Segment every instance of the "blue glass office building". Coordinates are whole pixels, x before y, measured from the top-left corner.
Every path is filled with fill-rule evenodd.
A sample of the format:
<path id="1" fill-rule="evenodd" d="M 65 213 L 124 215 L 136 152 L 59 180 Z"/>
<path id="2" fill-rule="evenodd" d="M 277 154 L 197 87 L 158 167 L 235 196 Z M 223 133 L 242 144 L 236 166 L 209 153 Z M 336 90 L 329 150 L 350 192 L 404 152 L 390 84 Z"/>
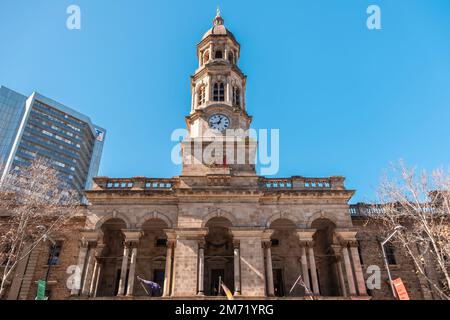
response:
<path id="1" fill-rule="evenodd" d="M 89 117 L 35 92 L 28 97 L 2 86 L 0 90 L 0 166 L 1 180 L 11 169 L 28 165 L 37 156 L 47 158 L 60 173 L 63 178 L 70 182 L 77 190 L 90 189 L 93 177 L 97 175 L 106 134 L 106 130 L 92 123 Z"/>

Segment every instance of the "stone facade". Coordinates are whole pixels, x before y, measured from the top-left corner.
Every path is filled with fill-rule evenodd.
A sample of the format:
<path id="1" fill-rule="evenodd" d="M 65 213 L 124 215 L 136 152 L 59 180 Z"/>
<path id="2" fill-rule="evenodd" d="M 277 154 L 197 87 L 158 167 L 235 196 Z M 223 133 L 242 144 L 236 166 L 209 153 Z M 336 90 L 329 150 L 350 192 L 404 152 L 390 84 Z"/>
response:
<path id="1" fill-rule="evenodd" d="M 224 26 L 219 12 L 214 20 L 214 26 L 206 33 L 197 47 L 199 66 L 192 78 L 192 107 L 186 119 L 189 135 L 182 143 L 183 169 L 181 176 L 165 179 L 140 177 L 115 179 L 106 177 L 95 177 L 93 189 L 85 192 L 89 203 L 82 219 L 77 219 L 61 231 L 63 243 L 58 265 L 53 267 L 50 277 L 51 299 L 142 299 L 148 297 L 137 276 L 158 283 L 163 290 L 152 298 L 172 299 L 185 298 L 205 299 L 223 295 L 219 282 L 223 282 L 237 298 L 247 299 L 285 297 L 297 300 L 312 296 L 324 299 L 390 299 L 389 287 L 383 281 L 381 290 L 367 291 L 365 282 L 367 266 L 375 264 L 384 270 L 376 237 L 380 230 L 367 227 L 351 213 L 348 203 L 355 191 L 344 188 L 344 177 L 308 178 L 297 176 L 286 178 L 267 178 L 257 175 L 252 161 L 256 145 L 247 137 L 242 145 L 245 163 L 234 161 L 240 155 L 226 152 L 212 162 L 198 155 L 192 146 L 199 144 L 203 152 L 210 141 L 221 137 L 226 128 L 248 130 L 252 117 L 246 113 L 245 92 L 246 78 L 237 65 L 240 55 L 240 47 L 233 35 Z M 36 290 L 35 280 L 44 277 L 48 252 L 44 245 L 31 253 L 28 265 L 17 269 L 17 279 L 10 291 L 10 299 L 33 299 Z M 406 257 L 398 257 L 398 269 L 393 273 L 402 277 L 413 298 L 428 298 L 426 290 L 415 275 L 412 265 Z M 67 288 L 71 266 L 78 266 L 80 285 Z M 239 150 L 238 142 L 232 141 L 232 151 Z M 297 285 L 301 278 L 303 285 Z"/>

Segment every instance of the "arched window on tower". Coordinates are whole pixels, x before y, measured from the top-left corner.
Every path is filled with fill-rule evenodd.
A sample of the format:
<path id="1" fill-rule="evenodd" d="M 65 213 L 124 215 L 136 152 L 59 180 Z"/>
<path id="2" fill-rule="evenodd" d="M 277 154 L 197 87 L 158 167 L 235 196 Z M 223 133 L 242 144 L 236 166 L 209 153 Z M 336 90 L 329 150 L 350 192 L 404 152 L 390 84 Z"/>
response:
<path id="1" fill-rule="evenodd" d="M 241 106 L 241 104 L 240 89 L 236 86 L 234 87 L 233 88 L 233 104 L 239 107 Z"/>
<path id="2" fill-rule="evenodd" d="M 225 93 L 224 87 L 224 83 L 220 82 L 216 82 L 213 87 L 213 100 L 216 101 L 224 101 Z"/>
<path id="3" fill-rule="evenodd" d="M 231 50 L 228 54 L 228 59 L 231 64 L 234 64 L 234 55 L 232 51 Z"/>
<path id="4" fill-rule="evenodd" d="M 199 88 L 197 95 L 198 93 L 197 105 L 199 106 L 205 103 L 206 95 L 206 89 L 204 85 Z"/>
<path id="5" fill-rule="evenodd" d="M 222 50 L 216 50 L 215 53 L 215 59 L 221 59 L 223 58 L 223 54 Z"/>

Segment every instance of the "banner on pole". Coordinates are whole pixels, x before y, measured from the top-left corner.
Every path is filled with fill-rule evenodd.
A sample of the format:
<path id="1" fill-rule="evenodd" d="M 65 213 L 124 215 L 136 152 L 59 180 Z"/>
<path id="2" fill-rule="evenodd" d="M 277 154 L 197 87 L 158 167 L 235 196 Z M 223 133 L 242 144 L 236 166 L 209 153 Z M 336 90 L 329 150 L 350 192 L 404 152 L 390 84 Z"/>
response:
<path id="1" fill-rule="evenodd" d="M 46 300 L 45 294 L 46 286 L 46 282 L 43 280 L 38 280 L 37 285 L 37 295 L 35 300 Z"/>
<path id="2" fill-rule="evenodd" d="M 392 281 L 398 298 L 398 300 L 410 300 L 409 296 L 402 280 L 400 279 L 402 278 L 398 278 Z"/>

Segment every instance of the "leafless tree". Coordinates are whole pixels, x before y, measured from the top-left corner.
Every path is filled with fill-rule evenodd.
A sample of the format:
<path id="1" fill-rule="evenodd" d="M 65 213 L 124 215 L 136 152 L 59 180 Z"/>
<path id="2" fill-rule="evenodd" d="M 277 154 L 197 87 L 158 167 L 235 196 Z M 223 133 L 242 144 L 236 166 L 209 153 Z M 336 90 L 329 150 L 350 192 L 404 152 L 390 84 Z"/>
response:
<path id="1" fill-rule="evenodd" d="M 379 204 L 375 205 L 369 216 L 387 232 L 391 231 L 397 226 L 403 226 L 402 231 L 396 233 L 394 240 L 398 245 L 414 263 L 418 275 L 427 281 L 431 290 L 436 297 L 443 299 L 450 299 L 450 277 L 449 272 L 450 268 L 450 177 L 449 173 L 441 169 L 428 173 L 424 171 L 419 172 L 414 168 L 408 168 L 401 160 L 398 165 L 392 166 L 392 170 L 384 177 L 379 189 Z"/>
<path id="2" fill-rule="evenodd" d="M 0 186 L 0 211 L 6 212 L 5 216 L 0 219 L 0 269 L 1 273 L 0 286 L 0 299 L 3 297 L 16 267 L 21 260 L 27 257 L 32 250 L 53 233 L 62 227 L 80 209 L 80 194 L 61 178 L 59 173 L 45 158 L 37 158 L 27 167 L 13 170 L 6 175 Z"/>

